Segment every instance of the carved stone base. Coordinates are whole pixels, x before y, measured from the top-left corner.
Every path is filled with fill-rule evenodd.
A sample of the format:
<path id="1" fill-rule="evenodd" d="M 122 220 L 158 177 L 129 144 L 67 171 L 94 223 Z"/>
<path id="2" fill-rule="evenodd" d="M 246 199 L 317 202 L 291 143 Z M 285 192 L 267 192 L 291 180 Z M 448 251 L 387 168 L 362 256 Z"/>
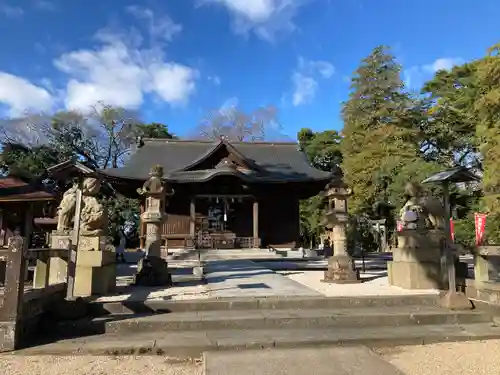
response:
<path id="1" fill-rule="evenodd" d="M 442 270 L 441 249 L 444 236 L 443 231 L 437 230 L 403 230 L 398 237 L 398 248 L 393 250 L 393 261 L 387 263 L 389 284 L 406 289 L 444 289 L 447 282 L 446 270 Z"/>
<path id="2" fill-rule="evenodd" d="M 325 273 L 324 279 L 321 281 L 331 283 L 360 283 L 359 272 L 354 269 L 354 263 L 352 258 L 348 255 L 334 255 L 328 259 L 328 269 Z"/>
<path id="3" fill-rule="evenodd" d="M 115 253 L 110 251 L 93 251 L 83 250 L 78 252 L 75 276 L 75 282 L 74 293 L 75 297 L 84 297 L 94 295 L 105 295 L 113 292 L 116 287 L 116 264 Z"/>
<path id="4" fill-rule="evenodd" d="M 78 251 L 100 251 L 105 252 L 106 250 L 107 240 L 108 242 L 107 236 L 100 235 L 94 236 L 81 235 L 78 242 Z"/>
<path id="5" fill-rule="evenodd" d="M 138 262 L 137 272 L 134 278 L 134 284 L 138 286 L 148 286 L 152 287 L 159 286 L 164 286 L 169 287 L 173 285 L 171 275 L 168 269 L 168 263 L 161 258 L 157 257 L 150 256 L 142 259 Z"/>
<path id="6" fill-rule="evenodd" d="M 452 310 L 469 310 L 473 309 L 473 305 L 469 299 L 468 299 L 464 293 L 448 291 L 440 300 L 439 305 L 445 308 Z"/>
<path id="7" fill-rule="evenodd" d="M 66 231 L 52 231 L 50 240 L 51 246 L 51 248 L 56 249 L 68 249 L 70 239 L 71 239 L 72 232 L 73 231 L 70 230 Z"/>

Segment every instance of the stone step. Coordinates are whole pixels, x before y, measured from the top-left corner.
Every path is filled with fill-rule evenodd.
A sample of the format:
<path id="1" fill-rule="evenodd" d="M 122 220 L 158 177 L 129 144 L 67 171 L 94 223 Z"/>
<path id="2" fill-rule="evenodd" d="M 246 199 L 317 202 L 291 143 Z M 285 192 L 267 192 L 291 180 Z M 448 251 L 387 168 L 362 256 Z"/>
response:
<path id="1" fill-rule="evenodd" d="M 415 307 L 383 307 L 359 309 L 287 309 L 232 311 L 208 311 L 138 315 L 117 314 L 99 318 L 65 322 L 60 322 L 51 327 L 51 334 L 56 334 L 63 338 L 66 331 L 72 334 L 85 335 L 103 333 L 134 333 L 202 330 L 205 331 L 234 329 L 241 330 L 264 329 L 293 329 L 351 327 L 425 325 L 440 324 L 462 324 L 485 323 L 494 321 L 492 315 L 479 310 L 465 311 L 451 311 L 435 307 Z"/>
<path id="2" fill-rule="evenodd" d="M 439 299 L 438 295 L 421 294 L 423 295 L 389 296 L 336 297 L 313 297 L 295 296 L 285 297 L 228 298 L 197 300 L 155 300 L 133 301 L 128 300 L 120 301 L 96 301 L 90 303 L 95 315 L 112 314 L 152 313 L 202 311 L 254 310 L 259 309 L 321 309 L 383 307 L 414 306 L 436 306 Z"/>
<path id="3" fill-rule="evenodd" d="M 493 323 L 477 323 L 464 325 L 418 325 L 398 327 L 376 326 L 369 327 L 297 329 L 250 330 L 180 331 L 118 334 L 106 334 L 76 338 L 35 346 L 19 351 L 19 354 L 32 355 L 42 354 L 59 355 L 131 355 L 135 354 L 154 355 L 162 355 L 180 358 L 198 358 L 204 351 L 219 350 L 238 350 L 249 349 L 333 346 L 345 346 L 366 345 L 372 347 L 379 347 L 401 345 L 416 345 L 433 343 L 495 339 L 500 339 L 500 327 Z"/>

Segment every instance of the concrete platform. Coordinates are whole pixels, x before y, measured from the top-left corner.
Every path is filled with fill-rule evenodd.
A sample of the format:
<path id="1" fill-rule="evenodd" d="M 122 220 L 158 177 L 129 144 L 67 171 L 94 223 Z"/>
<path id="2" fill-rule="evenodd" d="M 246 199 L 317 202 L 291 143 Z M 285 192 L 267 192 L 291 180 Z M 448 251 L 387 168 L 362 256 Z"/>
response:
<path id="1" fill-rule="evenodd" d="M 254 262 L 245 260 L 210 261 L 205 268 L 205 279 L 207 283 L 207 289 L 211 298 L 244 297 L 258 297 L 279 296 L 283 297 L 292 296 L 320 296 L 320 293 L 274 272 Z"/>
<path id="2" fill-rule="evenodd" d="M 334 347 L 323 348 L 275 349 L 255 352 L 250 350 L 238 352 L 208 352 L 204 354 L 204 365 L 205 375 L 302 375 L 306 374 L 319 375 L 404 375 L 401 371 L 394 366 L 385 361 L 378 355 L 366 347 L 354 347 L 350 348 Z"/>

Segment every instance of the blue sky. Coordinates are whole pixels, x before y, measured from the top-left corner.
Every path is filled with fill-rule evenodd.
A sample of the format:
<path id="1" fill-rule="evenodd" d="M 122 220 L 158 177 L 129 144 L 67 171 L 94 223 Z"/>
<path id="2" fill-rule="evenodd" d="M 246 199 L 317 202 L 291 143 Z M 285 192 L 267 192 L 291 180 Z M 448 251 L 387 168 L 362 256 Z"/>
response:
<path id="1" fill-rule="evenodd" d="M 2 116 L 16 116 L 27 110 L 51 111 L 63 108 L 86 110 L 98 100 L 139 110 L 145 120 L 167 123 L 172 131 L 180 135 L 189 133 L 209 110 L 236 105 L 247 112 L 263 105 L 275 105 L 284 133 L 293 138 L 301 127 L 309 127 L 315 130 L 341 129 L 340 108 L 349 91 L 349 77 L 363 58 L 378 44 L 390 45 L 404 67 L 406 82 L 415 90 L 437 69 L 482 56 L 488 47 L 500 40 L 500 25 L 497 21 L 500 4 L 497 0 L 483 0 L 473 3 L 463 0 L 176 0 L 126 0 L 0 0 L 0 108 Z"/>

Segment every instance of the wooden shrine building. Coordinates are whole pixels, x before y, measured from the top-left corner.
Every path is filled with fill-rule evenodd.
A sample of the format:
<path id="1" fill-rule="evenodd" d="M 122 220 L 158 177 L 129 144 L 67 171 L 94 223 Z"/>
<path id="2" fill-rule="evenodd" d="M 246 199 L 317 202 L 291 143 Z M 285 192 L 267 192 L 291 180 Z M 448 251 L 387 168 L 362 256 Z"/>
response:
<path id="1" fill-rule="evenodd" d="M 164 168 L 164 179 L 174 189 L 174 193 L 168 200 L 166 209 L 167 217 L 162 234 L 169 248 L 197 246 L 203 248 L 248 248 L 259 247 L 292 248 L 296 246 L 300 236 L 299 221 L 299 201 L 317 194 L 332 180 L 332 174 L 312 168 L 296 143 L 232 142 L 223 139 L 217 142 L 205 141 L 188 141 L 157 139 L 143 139 L 124 167 L 100 171 L 117 189 L 129 195 L 147 179 L 152 166 L 159 165 Z M 144 237 L 144 225 L 141 225 L 141 236 Z"/>
<path id="2" fill-rule="evenodd" d="M 8 238 L 14 235 L 16 229 L 22 235 L 30 238 L 29 246 L 43 247 L 46 243 L 46 235 L 51 228 L 50 224 L 56 222 L 53 218 L 57 204 L 56 203 L 56 197 L 42 187 L 34 185 L 16 177 L 10 176 L 0 176 L 0 247 L 6 247 L 8 242 Z"/>

